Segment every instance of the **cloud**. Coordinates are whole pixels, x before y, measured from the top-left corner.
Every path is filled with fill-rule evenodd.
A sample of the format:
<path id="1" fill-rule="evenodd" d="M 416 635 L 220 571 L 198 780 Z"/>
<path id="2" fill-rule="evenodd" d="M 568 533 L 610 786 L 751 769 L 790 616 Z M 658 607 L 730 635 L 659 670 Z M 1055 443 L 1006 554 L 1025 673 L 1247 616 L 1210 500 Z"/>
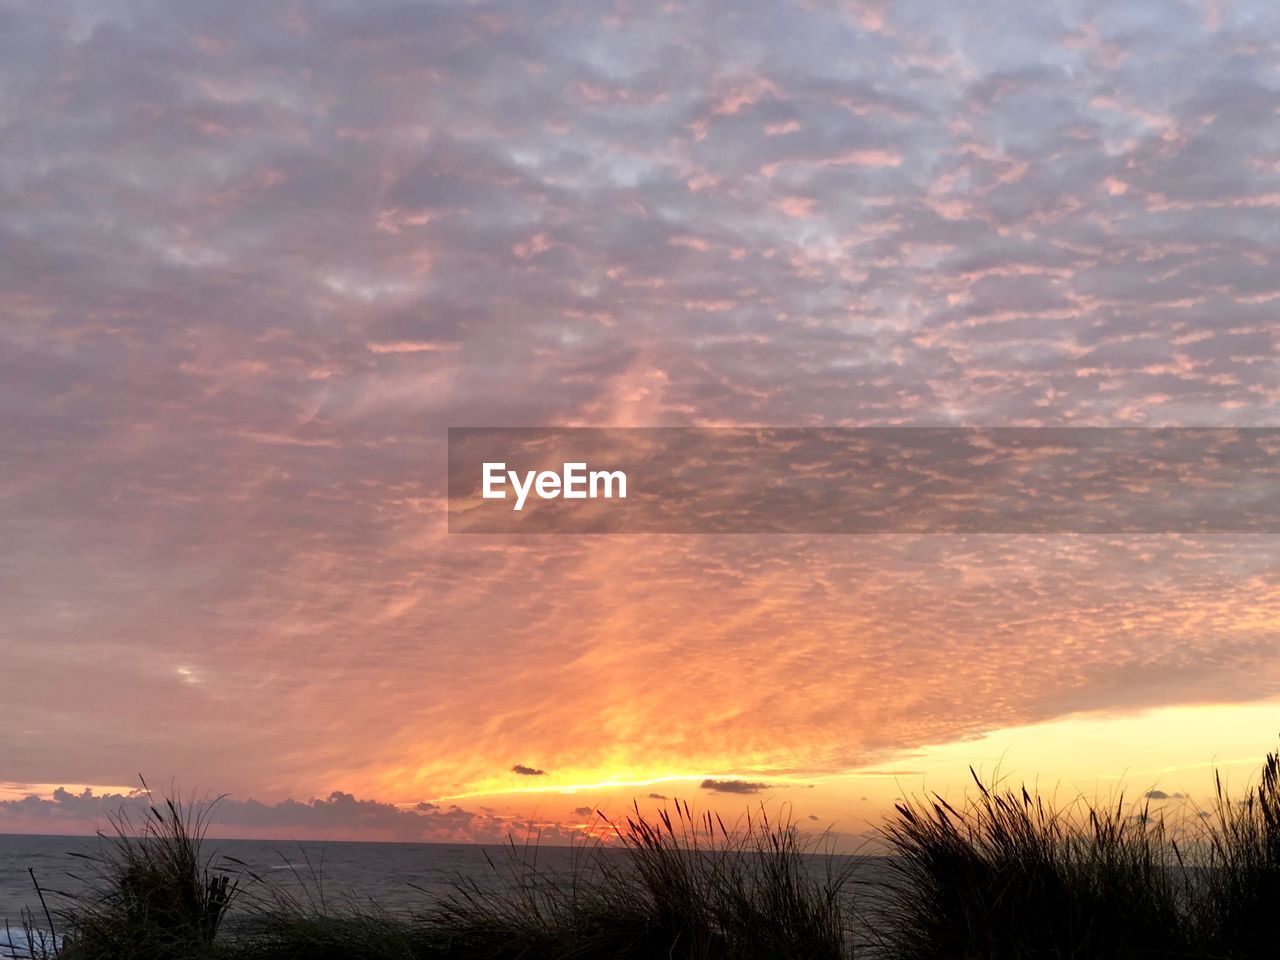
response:
<path id="1" fill-rule="evenodd" d="M 769 785 L 765 783 L 739 780 L 727 780 L 705 779 L 700 785 L 701 789 L 723 794 L 737 794 L 748 795 L 755 794 L 767 789 Z"/>
<path id="2" fill-rule="evenodd" d="M 520 764 L 515 764 L 510 771 L 522 776 L 546 776 L 546 771 L 530 767 Z"/>
<path id="3" fill-rule="evenodd" d="M 509 837 L 538 833 L 564 841 L 575 835 L 572 830 L 563 830 L 553 824 L 534 823 L 425 802 L 409 808 L 358 798 L 348 792 L 334 791 L 327 796 L 303 801 L 285 800 L 274 803 L 228 798 L 195 800 L 194 806 L 206 810 L 213 835 L 259 837 L 276 839 L 333 838 L 444 842 L 503 842 Z M 59 787 L 47 797 L 31 795 L 21 799 L 0 801 L 0 827 L 21 832 L 85 833 L 100 829 L 111 830 L 111 817 L 122 815 L 135 825 L 145 822 L 152 801 L 144 794 L 95 793 L 91 788 L 75 794 Z"/>
<path id="4" fill-rule="evenodd" d="M 49 0 L 0 12 L 0 84 L 12 94 L 0 171 L 0 477 L 0 538 L 6 557 L 5 710 L 0 769 L 19 782 L 130 783 L 137 766 L 246 797 L 327 797 L 331 786 L 401 802 L 510 787 L 509 756 L 537 757 L 551 782 L 590 783 L 627 769 L 643 780 L 689 770 L 769 769 L 768 777 L 895 765 L 901 751 L 1079 711 L 1257 699 L 1277 691 L 1280 545 L 1266 537 L 543 537 L 511 542 L 448 535 L 443 504 L 446 427 L 453 425 L 1244 425 L 1276 422 L 1280 238 L 1276 231 L 1274 19 L 1228 3 L 1212 25 L 1145 6 L 973 4 L 799 5 L 784 18 L 729 16 L 733 3 L 635 4 L 598 18 L 520 4 L 305 3 L 281 17 L 250 1 L 94 4 Z"/>
<path id="5" fill-rule="evenodd" d="M 1147 792 L 1143 795 L 1145 799 L 1160 801 L 1171 799 L 1181 799 L 1185 798 L 1185 794 L 1180 792 L 1174 793 L 1168 793 L 1162 790 L 1154 789 Z"/>
<path id="6" fill-rule="evenodd" d="M 665 800 L 669 798 L 665 795 L 650 792 L 647 796 L 648 799 Z"/>
<path id="7" fill-rule="evenodd" d="M 574 808 L 572 812 L 579 817 L 586 817 L 594 815 L 594 808 L 587 806 L 581 806 Z"/>

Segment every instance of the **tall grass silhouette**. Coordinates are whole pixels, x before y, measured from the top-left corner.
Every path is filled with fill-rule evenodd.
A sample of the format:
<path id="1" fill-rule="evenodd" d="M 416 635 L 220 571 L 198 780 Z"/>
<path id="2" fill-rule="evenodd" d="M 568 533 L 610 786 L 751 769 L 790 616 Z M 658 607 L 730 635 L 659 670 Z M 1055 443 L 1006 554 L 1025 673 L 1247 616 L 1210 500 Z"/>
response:
<path id="1" fill-rule="evenodd" d="M 498 886 L 467 878 L 423 921 L 441 931 L 459 955 L 495 958 L 539 957 L 626 958 L 672 957 L 689 960 L 809 957 L 815 960 L 836 960 L 849 954 L 851 922 L 848 868 L 824 853 L 822 838 L 806 837 L 789 818 L 771 819 L 765 810 L 731 825 L 712 813 L 695 814 L 688 805 L 678 801 L 649 820 L 637 808 L 619 824 L 606 821 L 620 850 L 597 843 L 580 852 L 568 877 L 542 873 L 526 851 L 511 847 L 509 882 Z"/>
<path id="2" fill-rule="evenodd" d="M 1280 754 L 1272 753 L 1266 758 L 1258 781 L 1243 801 L 1232 800 L 1219 774 L 1215 774 L 1214 808 L 1205 815 L 1209 823 L 1203 843 L 1206 850 L 1203 869 L 1196 872 L 1196 922 L 1203 942 L 1227 945 L 1222 956 L 1237 957 L 1280 956 L 1280 926 L 1277 922 L 1277 911 L 1280 907 Z"/>
<path id="3" fill-rule="evenodd" d="M 889 855 L 863 880 L 862 861 L 830 856 L 823 836 L 808 836 L 788 817 L 761 811 L 731 824 L 679 802 L 653 816 L 634 809 L 617 823 L 601 817 L 590 836 L 574 848 L 569 868 L 552 871 L 540 864 L 538 843 L 509 844 L 484 876 L 459 877 L 444 897 L 429 898 L 412 914 L 392 915 L 371 904 L 327 896 L 321 869 L 307 863 L 289 885 L 256 877 L 229 860 L 215 861 L 202 849 L 208 811 L 171 801 L 151 804 L 143 824 L 119 819 L 81 888 L 71 894 L 42 889 L 44 924 L 31 917 L 25 945 L 8 952 L 32 960 L 601 960 L 864 960 L 1067 960 L 1114 958 L 1256 960 L 1280 956 L 1280 934 L 1273 915 L 1280 900 L 1280 755 L 1272 753 L 1244 797 L 1236 800 L 1219 777 L 1209 810 L 1185 806 L 1167 822 L 1145 802 L 1052 802 L 1025 789 L 979 779 L 960 802 L 935 796 L 902 800 L 880 833 Z"/>
<path id="4" fill-rule="evenodd" d="M 1023 789 L 1009 790 L 985 783 L 971 770 L 977 790 L 957 807 L 940 798 L 902 801 L 883 832 L 895 856 L 888 862 L 895 877 L 880 891 L 880 942 L 888 956 L 909 960 L 943 957 L 964 958 L 1196 956 L 1184 920 L 1188 891 L 1177 845 L 1169 839 L 1163 819 L 1152 816 L 1148 805 L 1128 807 L 1122 799 L 1105 806 L 1076 802 L 1061 809 Z"/>
<path id="5" fill-rule="evenodd" d="M 81 888 L 71 891 L 38 889 L 48 930 L 44 930 L 30 917 L 26 925 L 30 952 L 67 960 L 196 960 L 216 954 L 221 925 L 240 892 L 240 881 L 204 855 L 203 844 L 211 805 L 201 806 L 170 798 L 156 802 L 143 780 L 148 807 L 141 823 L 134 823 L 125 811 L 113 816 L 111 834 L 100 834 L 101 846 L 97 855 L 73 855 L 85 864 L 86 872 L 73 878 Z"/>

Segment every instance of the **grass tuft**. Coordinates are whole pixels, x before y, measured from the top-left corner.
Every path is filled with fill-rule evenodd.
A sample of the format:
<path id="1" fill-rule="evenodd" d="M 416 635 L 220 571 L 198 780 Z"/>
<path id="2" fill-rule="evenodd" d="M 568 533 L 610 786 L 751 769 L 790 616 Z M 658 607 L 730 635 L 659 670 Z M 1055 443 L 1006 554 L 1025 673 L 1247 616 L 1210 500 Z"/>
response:
<path id="1" fill-rule="evenodd" d="M 1266 757 L 1259 780 L 1243 801 L 1232 800 L 1219 774 L 1215 774 L 1215 804 L 1205 817 L 1209 825 L 1201 846 L 1207 851 L 1201 868 L 1194 872 L 1197 910 L 1194 919 L 1203 942 L 1220 945 L 1221 957 L 1280 957 L 1280 930 L 1276 922 L 1276 909 L 1280 902 L 1280 755 L 1273 753 Z"/>
<path id="2" fill-rule="evenodd" d="M 172 799 L 156 802 L 143 782 L 150 803 L 143 823 L 135 825 L 123 811 L 112 818 L 113 833 L 99 835 L 102 847 L 96 856 L 75 855 L 90 867 L 86 875 L 72 877 L 82 888 L 73 892 L 38 889 L 51 936 L 40 937 L 35 924 L 28 922 L 30 951 L 34 956 L 74 960 L 193 960 L 214 955 L 222 922 L 240 892 L 240 881 L 228 871 L 218 869 L 202 850 L 210 809 Z"/>
<path id="3" fill-rule="evenodd" d="M 1061 809 L 1023 789 L 1015 791 L 984 783 L 973 773 L 978 790 L 957 807 L 940 798 L 901 801 L 884 832 L 895 857 L 888 863 L 895 876 L 881 891 L 878 921 L 881 945 L 889 956 L 905 960 L 946 957 L 956 960 L 1013 958 L 1178 957 L 1205 956 L 1194 950 L 1183 919 L 1186 886 L 1177 848 L 1167 836 L 1163 819 L 1151 816 L 1148 806 L 1128 807 L 1122 799 L 1106 806 L 1091 806 L 1081 801 Z"/>
<path id="4" fill-rule="evenodd" d="M 579 851 L 568 877 L 540 871 L 529 847 L 511 846 L 507 864 L 491 864 L 506 882 L 495 883 L 468 878 L 422 921 L 440 932 L 452 956 L 491 960 L 540 957 L 580 960 L 668 957 L 677 960 L 791 960 L 838 960 L 849 955 L 850 906 L 847 894 L 849 874 L 821 851 L 821 841 L 805 837 L 789 819 L 774 821 L 765 812 L 730 826 L 712 814 L 697 814 L 679 801 L 649 820 L 637 809 L 621 823 L 605 822 L 617 846 L 595 841 Z"/>

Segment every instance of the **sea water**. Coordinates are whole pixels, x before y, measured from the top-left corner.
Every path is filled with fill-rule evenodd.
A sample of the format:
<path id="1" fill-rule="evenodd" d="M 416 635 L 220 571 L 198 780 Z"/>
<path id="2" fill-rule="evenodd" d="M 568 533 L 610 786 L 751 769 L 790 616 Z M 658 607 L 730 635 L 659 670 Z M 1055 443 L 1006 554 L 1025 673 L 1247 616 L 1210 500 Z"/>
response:
<path id="1" fill-rule="evenodd" d="M 269 889 L 288 891 L 303 903 L 331 909 L 375 906 L 390 913 L 407 915 L 428 910 L 462 881 L 497 891 L 509 886 L 515 877 L 529 878 L 528 863 L 542 879 L 570 875 L 584 852 L 579 848 L 544 846 L 314 841 L 209 840 L 204 841 L 201 854 L 212 861 L 214 871 L 238 876 L 250 895 Z M 49 927 L 31 872 L 46 894 L 56 927 L 57 890 L 75 893 L 94 877 L 94 863 L 84 858 L 97 856 L 110 841 L 91 837 L 0 835 L 0 958 L 10 955 L 4 924 L 7 919 L 15 945 L 19 946 L 24 913 L 41 930 Z M 883 862 L 859 857 L 855 875 L 861 884 L 887 875 Z M 815 879 L 850 864 L 851 857 L 813 857 L 811 863 Z M 625 857 L 625 851 L 608 849 L 603 855 Z"/>
<path id="2" fill-rule="evenodd" d="M 213 860 L 214 870 L 241 876 L 243 885 L 254 887 L 253 875 L 264 878 L 300 897 L 323 897 L 329 907 L 375 903 L 387 911 L 406 914 L 427 909 L 462 877 L 486 885 L 499 885 L 522 859 L 534 860 L 539 871 L 553 876 L 572 867 L 575 854 L 570 848 L 545 846 L 534 849 L 458 844 L 229 840 L 205 840 L 202 852 Z M 0 946 L 4 946 L 3 925 L 6 919 L 16 931 L 24 911 L 29 911 L 39 927 L 48 927 L 32 876 L 45 890 L 76 892 L 93 876 L 94 864 L 82 858 L 97 856 L 107 841 L 86 837 L 0 835 Z M 55 894 L 46 897 L 54 907 Z"/>

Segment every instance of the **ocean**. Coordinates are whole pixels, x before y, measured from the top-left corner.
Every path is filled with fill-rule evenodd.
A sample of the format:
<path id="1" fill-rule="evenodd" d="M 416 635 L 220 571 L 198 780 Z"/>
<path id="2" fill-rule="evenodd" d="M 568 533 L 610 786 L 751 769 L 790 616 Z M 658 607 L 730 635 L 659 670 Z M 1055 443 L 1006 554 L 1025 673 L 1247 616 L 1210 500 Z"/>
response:
<path id="1" fill-rule="evenodd" d="M 484 883 L 498 880 L 490 860 L 500 868 L 512 860 L 510 847 L 455 844 L 231 840 L 206 840 L 204 849 L 209 856 L 234 858 L 244 865 L 226 864 L 227 871 L 248 871 L 300 890 L 295 873 L 309 881 L 318 876 L 324 896 L 330 904 L 374 902 L 388 911 L 404 913 L 420 910 L 449 890 L 455 878 L 466 877 Z M 97 854 L 103 841 L 89 837 L 0 835 L 0 955 L 4 944 L 3 924 L 6 919 L 13 928 L 20 926 L 23 911 L 30 911 L 44 928 L 40 903 L 28 868 L 33 870 L 42 888 L 74 891 L 93 866 L 80 858 Z M 570 848 L 544 846 L 531 853 L 540 869 L 553 874 L 571 867 L 574 853 Z"/>
<path id="2" fill-rule="evenodd" d="M 496 845 L 314 841 L 205 840 L 204 855 L 224 859 L 221 869 L 269 878 L 273 887 L 301 893 L 305 885 L 311 896 L 323 896 L 327 907 L 374 904 L 390 913 L 406 914 L 423 911 L 452 889 L 458 878 L 501 889 L 527 856 L 543 877 L 571 873 L 580 850 L 568 847 L 540 846 L 526 850 Z M 45 890 L 75 892 L 95 866 L 82 858 L 96 856 L 104 841 L 94 837 L 0 835 L 0 959 L 11 955 L 4 925 L 7 920 L 16 950 L 21 956 L 23 915 L 33 916 L 36 928 L 49 929 L 29 869 Z M 855 878 L 860 884 L 885 878 L 885 860 L 859 857 Z M 831 868 L 840 870 L 853 858 L 837 856 L 832 864 L 825 856 L 812 858 L 815 879 Z M 626 856 L 622 850 L 608 850 L 605 855 Z"/>

